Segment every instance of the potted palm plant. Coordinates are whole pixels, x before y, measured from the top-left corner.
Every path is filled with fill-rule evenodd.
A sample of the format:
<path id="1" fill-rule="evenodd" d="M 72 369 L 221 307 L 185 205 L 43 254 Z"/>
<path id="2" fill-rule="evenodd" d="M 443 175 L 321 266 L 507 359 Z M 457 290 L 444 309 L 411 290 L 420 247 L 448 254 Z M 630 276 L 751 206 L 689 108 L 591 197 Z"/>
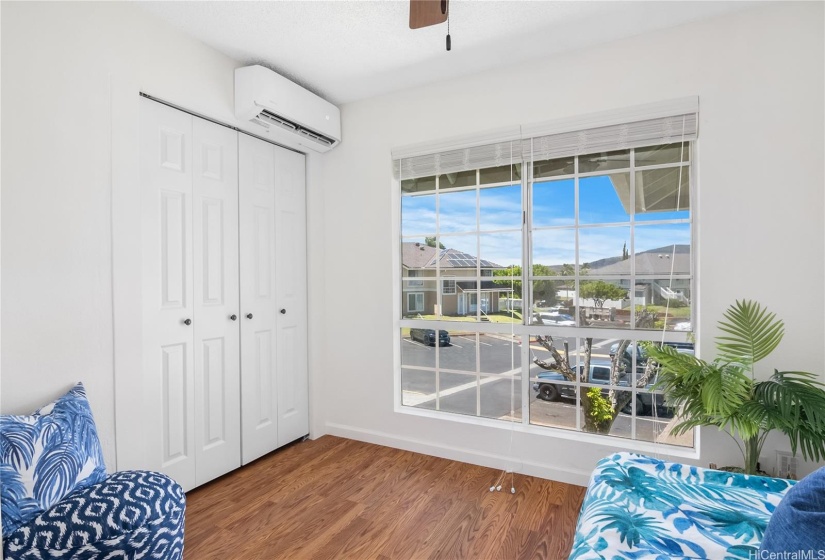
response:
<path id="1" fill-rule="evenodd" d="M 745 474 L 757 473 L 757 462 L 767 435 L 775 429 L 788 435 L 794 456 L 799 449 L 805 459 L 819 461 L 825 458 L 825 385 L 817 381 L 815 375 L 807 372 L 774 370 L 767 379 L 758 379 L 755 366 L 776 348 L 784 336 L 784 322 L 755 301 L 738 301 L 727 310 L 718 325 L 723 334 L 716 338 L 717 357 L 710 363 L 685 353 L 679 353 L 669 346 L 647 345 L 648 355 L 660 365 L 656 388 L 663 391 L 669 403 L 676 411 L 674 433 L 678 435 L 702 425 L 716 426 L 734 439 L 743 455 Z"/>

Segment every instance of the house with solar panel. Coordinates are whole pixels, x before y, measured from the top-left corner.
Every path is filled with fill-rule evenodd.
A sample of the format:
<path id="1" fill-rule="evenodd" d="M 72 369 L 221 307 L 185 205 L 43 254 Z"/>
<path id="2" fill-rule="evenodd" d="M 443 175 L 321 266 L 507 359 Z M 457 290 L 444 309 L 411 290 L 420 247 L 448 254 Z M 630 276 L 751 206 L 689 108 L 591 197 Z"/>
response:
<path id="1" fill-rule="evenodd" d="M 442 315 L 455 316 L 476 315 L 480 309 L 482 314 L 499 312 L 499 298 L 513 291 L 492 281 L 493 271 L 504 267 L 456 249 L 447 248 L 443 249 L 416 242 L 403 242 L 402 247 L 402 313 L 406 316 L 438 314 L 439 306 Z M 439 285 L 441 298 L 439 303 Z"/>

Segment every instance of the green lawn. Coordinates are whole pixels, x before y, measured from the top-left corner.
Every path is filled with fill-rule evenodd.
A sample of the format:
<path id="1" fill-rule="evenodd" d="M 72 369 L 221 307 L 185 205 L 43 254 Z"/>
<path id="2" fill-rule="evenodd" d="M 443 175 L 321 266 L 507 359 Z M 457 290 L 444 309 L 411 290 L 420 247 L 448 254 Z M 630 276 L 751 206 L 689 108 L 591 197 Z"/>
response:
<path id="1" fill-rule="evenodd" d="M 683 307 L 670 307 L 669 310 L 664 306 L 653 305 L 649 305 L 644 308 L 658 314 L 664 315 L 667 309 L 669 317 L 678 318 L 690 319 L 691 315 L 690 307 L 687 306 Z"/>

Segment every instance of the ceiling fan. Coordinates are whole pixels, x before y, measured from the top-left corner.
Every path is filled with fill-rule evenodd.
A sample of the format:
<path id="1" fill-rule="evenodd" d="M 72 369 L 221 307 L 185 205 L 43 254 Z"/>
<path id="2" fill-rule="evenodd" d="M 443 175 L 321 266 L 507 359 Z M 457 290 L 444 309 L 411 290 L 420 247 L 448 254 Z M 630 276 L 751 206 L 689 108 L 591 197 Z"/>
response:
<path id="1" fill-rule="evenodd" d="M 417 29 L 442 23 L 447 22 L 448 26 L 448 30 L 446 40 L 446 50 L 451 51 L 451 40 L 449 32 L 449 0 L 410 0 L 410 14 L 409 23 L 410 29 Z"/>

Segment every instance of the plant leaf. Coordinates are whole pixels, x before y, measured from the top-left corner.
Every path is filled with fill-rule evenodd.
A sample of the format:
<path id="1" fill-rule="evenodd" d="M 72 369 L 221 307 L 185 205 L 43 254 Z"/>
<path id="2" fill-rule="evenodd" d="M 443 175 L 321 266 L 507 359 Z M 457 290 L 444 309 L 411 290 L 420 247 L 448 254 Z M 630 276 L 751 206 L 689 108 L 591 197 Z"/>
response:
<path id="1" fill-rule="evenodd" d="M 750 300 L 736 301 L 724 314 L 724 319 L 718 323 L 719 330 L 727 334 L 715 338 L 720 360 L 741 363 L 748 366 L 765 358 L 778 346 L 784 334 L 784 323 L 772 313 L 758 303 Z"/>

